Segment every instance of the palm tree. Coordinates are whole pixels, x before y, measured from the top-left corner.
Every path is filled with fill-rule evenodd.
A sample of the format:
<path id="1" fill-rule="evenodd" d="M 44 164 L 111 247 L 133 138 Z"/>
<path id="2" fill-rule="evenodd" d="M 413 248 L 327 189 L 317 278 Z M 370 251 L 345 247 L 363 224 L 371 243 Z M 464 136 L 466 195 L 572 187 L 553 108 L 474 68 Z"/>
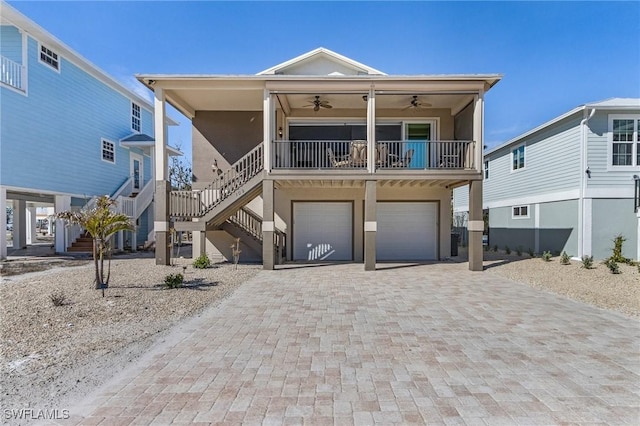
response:
<path id="1" fill-rule="evenodd" d="M 116 206 L 116 201 L 106 196 L 101 196 L 97 200 L 94 208 L 77 211 L 67 211 L 57 214 L 57 218 L 63 220 L 69 224 L 75 224 L 80 226 L 86 230 L 93 238 L 93 256 L 95 267 L 95 288 L 101 290 L 104 298 L 104 291 L 108 286 L 110 275 L 111 246 L 109 240 L 112 235 L 120 231 L 135 230 L 128 216 L 115 212 L 111 209 Z M 104 260 L 107 256 L 107 272 L 105 277 L 104 268 Z"/>

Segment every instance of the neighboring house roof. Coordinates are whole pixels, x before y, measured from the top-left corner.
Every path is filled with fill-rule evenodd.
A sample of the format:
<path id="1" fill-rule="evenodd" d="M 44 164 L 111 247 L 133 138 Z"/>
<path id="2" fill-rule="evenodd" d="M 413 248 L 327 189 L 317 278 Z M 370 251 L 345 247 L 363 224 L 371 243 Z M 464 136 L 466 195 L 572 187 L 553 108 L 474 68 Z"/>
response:
<path id="1" fill-rule="evenodd" d="M 286 70 L 302 64 L 306 62 L 316 61 L 324 59 L 325 60 L 355 71 L 356 74 L 379 75 L 386 75 L 385 73 L 332 51 L 323 47 L 318 48 L 289 60 L 257 73 L 259 75 L 286 74 Z M 328 72 L 327 75 L 345 75 L 338 71 Z"/>
<path id="2" fill-rule="evenodd" d="M 133 100 L 137 103 L 149 110 L 153 112 L 153 105 L 142 97 L 126 87 L 58 39 L 7 3 L 3 1 L 0 4 L 2 13 L 0 15 L 0 24 L 5 25 L 13 25 L 28 33 L 32 37 L 45 44 L 63 57 L 108 86 Z M 178 124 L 174 120 L 169 120 L 172 125 Z"/>
<path id="3" fill-rule="evenodd" d="M 541 125 L 518 136 L 485 152 L 484 155 L 489 155 L 508 146 L 518 144 L 525 138 L 530 136 L 582 111 L 595 109 L 598 110 L 631 110 L 640 111 L 640 98 L 612 98 L 604 100 L 585 104 L 577 107 Z"/>
<path id="4" fill-rule="evenodd" d="M 139 148 L 145 151 L 145 153 L 149 153 L 151 148 L 155 147 L 155 138 L 146 134 L 142 133 L 137 133 L 126 137 L 120 140 L 120 145 L 125 147 L 134 148 Z M 167 145 L 167 152 L 169 156 L 182 156 L 184 153 L 177 149 Z"/>

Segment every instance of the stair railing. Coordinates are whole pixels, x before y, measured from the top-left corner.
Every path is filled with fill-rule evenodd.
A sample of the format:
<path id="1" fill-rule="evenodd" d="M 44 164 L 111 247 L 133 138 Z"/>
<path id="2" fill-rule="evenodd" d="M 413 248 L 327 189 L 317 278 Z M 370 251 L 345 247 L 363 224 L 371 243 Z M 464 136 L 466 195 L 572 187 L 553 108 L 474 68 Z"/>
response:
<path id="1" fill-rule="evenodd" d="M 246 208 L 242 208 L 237 212 L 228 219 L 228 220 L 258 241 L 263 243 L 262 230 L 262 218 Z M 275 250 L 277 262 L 281 263 L 286 256 L 286 233 L 277 229 L 274 232 L 274 238 L 273 242 Z"/>
<path id="2" fill-rule="evenodd" d="M 262 241 L 262 219 L 252 212 L 245 208 L 241 208 L 228 219 L 232 223 L 238 227 L 258 241 Z"/>
<path id="3" fill-rule="evenodd" d="M 262 171 L 264 167 L 263 160 L 263 144 L 261 143 L 236 162 L 227 170 L 218 176 L 213 182 L 203 189 L 192 191 L 170 191 L 170 215 L 179 218 L 188 218 L 201 217 L 232 195 L 247 182 Z"/>

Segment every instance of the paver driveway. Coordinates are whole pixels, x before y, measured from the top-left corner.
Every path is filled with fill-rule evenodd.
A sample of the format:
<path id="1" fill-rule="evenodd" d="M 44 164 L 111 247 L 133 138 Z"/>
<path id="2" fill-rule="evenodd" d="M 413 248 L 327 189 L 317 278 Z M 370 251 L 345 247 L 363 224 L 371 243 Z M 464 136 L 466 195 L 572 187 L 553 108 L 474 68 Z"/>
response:
<path id="1" fill-rule="evenodd" d="M 640 324 L 636 320 L 543 292 L 487 273 L 470 273 L 464 264 L 443 264 L 396 267 L 370 272 L 362 272 L 362 265 L 346 264 L 264 271 L 238 289 L 233 296 L 173 332 L 168 342 L 112 383 L 99 390 L 91 402 L 72 412 L 72 420 L 86 424 L 240 423 L 249 424 L 468 424 L 472 425 L 589 423 L 636 424 L 640 421 Z"/>

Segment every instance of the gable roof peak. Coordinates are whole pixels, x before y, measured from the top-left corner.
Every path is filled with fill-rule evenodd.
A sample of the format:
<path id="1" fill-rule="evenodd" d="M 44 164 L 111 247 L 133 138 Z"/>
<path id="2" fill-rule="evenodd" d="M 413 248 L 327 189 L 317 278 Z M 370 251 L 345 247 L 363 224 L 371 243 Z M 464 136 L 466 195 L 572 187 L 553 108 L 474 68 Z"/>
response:
<path id="1" fill-rule="evenodd" d="M 289 60 L 257 73 L 257 75 L 264 75 L 283 74 L 287 69 L 291 69 L 303 64 L 312 60 L 320 60 L 325 59 L 326 62 L 332 62 L 343 68 L 351 70 L 357 74 L 363 74 L 386 75 L 385 73 L 323 47 L 319 47 L 315 49 L 293 58 Z M 337 71 L 335 70 L 326 74 L 329 74 Z"/>

